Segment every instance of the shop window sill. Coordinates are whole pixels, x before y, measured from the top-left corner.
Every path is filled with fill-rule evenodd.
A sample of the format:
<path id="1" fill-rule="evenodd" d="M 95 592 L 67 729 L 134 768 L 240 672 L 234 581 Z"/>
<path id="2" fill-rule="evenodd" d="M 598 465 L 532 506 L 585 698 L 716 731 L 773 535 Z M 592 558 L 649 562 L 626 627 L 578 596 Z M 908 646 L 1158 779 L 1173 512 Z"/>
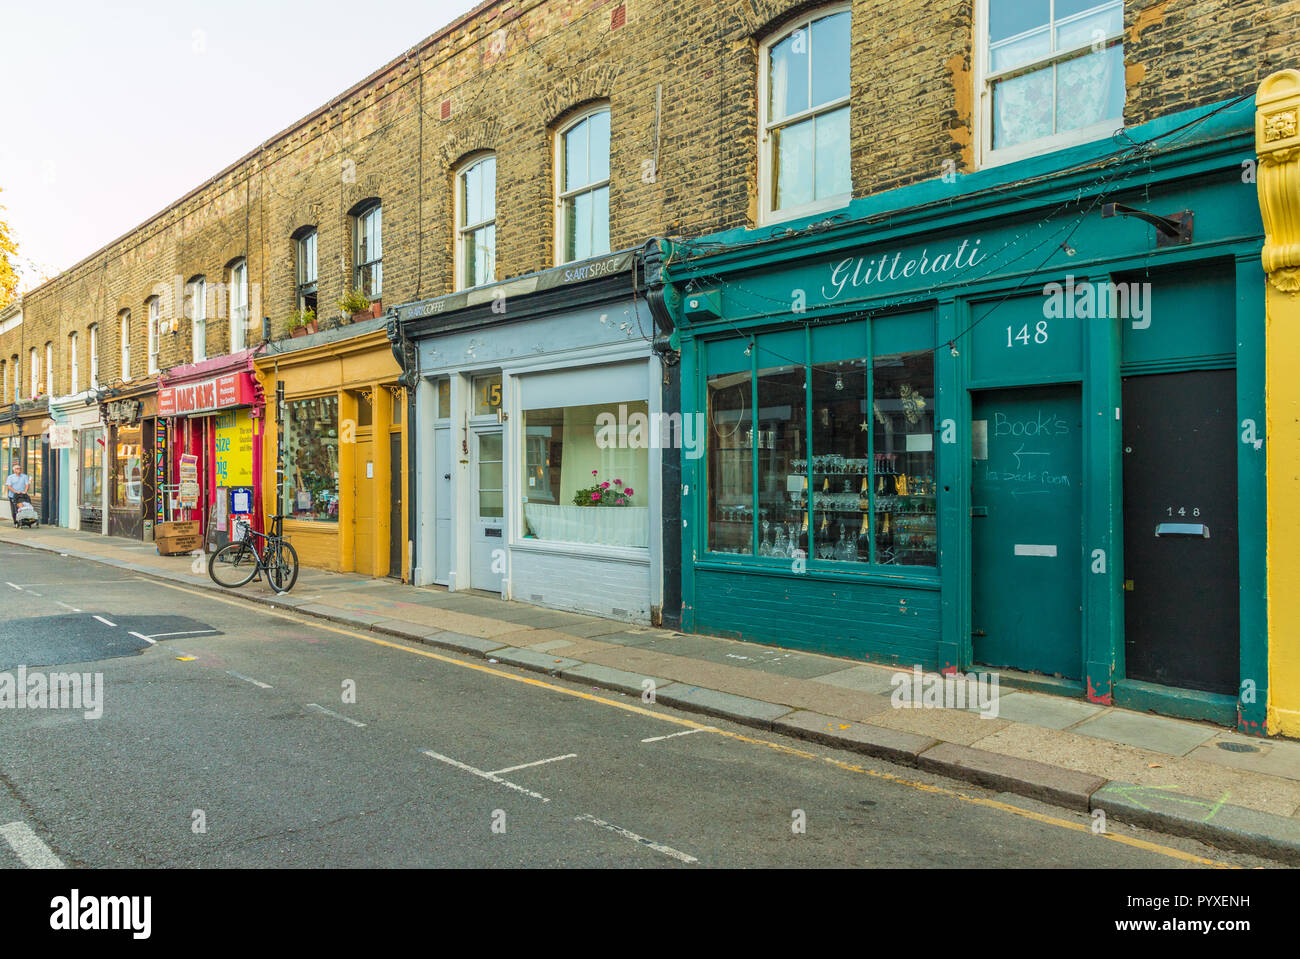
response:
<path id="1" fill-rule="evenodd" d="M 807 561 L 803 572 L 794 572 L 790 560 L 732 554 L 706 554 L 705 558 L 695 561 L 696 569 L 741 572 L 750 574 L 873 584 L 906 586 L 937 590 L 940 586 L 939 570 L 929 567 L 901 568 L 894 570 L 882 566 L 867 567 L 863 564 L 830 564 L 826 561 Z M 853 565 L 865 568 L 853 569 Z"/>
<path id="2" fill-rule="evenodd" d="M 532 552 L 552 554 L 561 554 L 591 559 L 618 561 L 640 565 L 648 565 L 650 561 L 650 552 L 648 548 L 640 547 L 624 547 L 593 544 L 541 540 L 533 538 L 521 538 L 510 543 L 510 548 Z"/>

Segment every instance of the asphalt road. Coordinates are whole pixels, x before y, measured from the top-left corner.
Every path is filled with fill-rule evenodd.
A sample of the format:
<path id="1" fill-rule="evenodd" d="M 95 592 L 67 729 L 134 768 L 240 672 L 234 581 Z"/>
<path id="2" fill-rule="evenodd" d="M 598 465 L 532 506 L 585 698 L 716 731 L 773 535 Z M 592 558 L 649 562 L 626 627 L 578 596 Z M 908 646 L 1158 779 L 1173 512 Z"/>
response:
<path id="1" fill-rule="evenodd" d="M 1094 835 L 1089 817 L 839 751 L 711 720 L 626 696 L 352 630 L 68 557 L 0 547 L 0 866 L 173 867 L 910 867 L 949 866 L 1145 867 L 1270 866 L 1269 862 L 1111 823 L 1106 835 Z M 102 674 L 102 710 L 4 706 L 4 677 L 21 666 L 32 672 Z"/>

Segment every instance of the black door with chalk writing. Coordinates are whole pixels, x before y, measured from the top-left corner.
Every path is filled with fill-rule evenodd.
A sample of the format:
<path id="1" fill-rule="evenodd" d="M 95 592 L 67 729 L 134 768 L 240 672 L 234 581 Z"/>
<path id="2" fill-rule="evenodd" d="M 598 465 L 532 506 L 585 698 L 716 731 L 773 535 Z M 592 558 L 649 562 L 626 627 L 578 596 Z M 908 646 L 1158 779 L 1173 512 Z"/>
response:
<path id="1" fill-rule="evenodd" d="M 1081 487 L 1082 422 L 1079 386 L 1070 385 L 980 392 L 973 395 L 972 478 L 972 648 L 976 662 L 1077 680 L 1082 676 Z"/>
<path id="2" fill-rule="evenodd" d="M 1163 685 L 1236 695 L 1239 670 L 1239 596 L 1236 445 L 1236 378 L 1233 369 L 1126 377 L 1123 381 L 1123 449 L 1125 636 L 1127 677 Z"/>

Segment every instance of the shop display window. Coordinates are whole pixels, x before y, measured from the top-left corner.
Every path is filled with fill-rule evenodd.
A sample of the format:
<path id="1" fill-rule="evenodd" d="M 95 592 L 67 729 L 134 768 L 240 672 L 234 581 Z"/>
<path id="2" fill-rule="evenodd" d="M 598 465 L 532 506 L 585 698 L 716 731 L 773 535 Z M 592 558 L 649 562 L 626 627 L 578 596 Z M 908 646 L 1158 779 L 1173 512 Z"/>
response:
<path id="1" fill-rule="evenodd" d="M 764 348 L 761 335 L 745 356 L 753 355 L 751 372 L 718 372 L 708 376 L 708 552 L 828 563 L 931 567 L 937 564 L 933 351 L 926 349 L 866 355 L 868 332 L 864 320 L 837 333 L 844 345 L 857 344 L 863 355 L 826 361 L 824 345 L 813 352 L 817 362 L 801 362 L 802 348 L 790 349 L 790 334 L 779 334 L 790 364 L 770 365 L 778 350 Z M 902 324 L 892 324 L 885 347 L 896 347 Z M 733 367 L 743 362 L 730 343 L 724 345 Z"/>
<path id="2" fill-rule="evenodd" d="M 713 552 L 753 555 L 754 439 L 752 408 L 753 377 L 748 371 L 711 376 L 708 381 L 708 465 L 710 481 L 708 532 L 710 547 Z"/>
<path id="3" fill-rule="evenodd" d="M 81 498 L 82 506 L 92 509 L 99 509 L 101 505 L 103 475 L 102 471 L 105 448 L 102 443 L 104 433 L 103 429 L 86 429 L 81 432 L 80 468 Z"/>
<path id="4" fill-rule="evenodd" d="M 337 394 L 286 402 L 283 430 L 285 448 L 284 459 L 285 473 L 283 495 L 283 510 L 286 516 L 296 520 L 324 522 L 337 522 L 339 518 L 338 470 L 339 466 L 339 404 Z"/>
<path id="5" fill-rule="evenodd" d="M 531 540 L 649 548 L 649 418 L 646 400 L 523 411 L 522 432 L 524 438 L 522 492 L 526 539 Z"/>
<path id="6" fill-rule="evenodd" d="M 117 427 L 112 492 L 112 506 L 118 508 L 138 508 L 142 502 L 143 480 L 143 464 L 142 431 L 140 427 Z"/>

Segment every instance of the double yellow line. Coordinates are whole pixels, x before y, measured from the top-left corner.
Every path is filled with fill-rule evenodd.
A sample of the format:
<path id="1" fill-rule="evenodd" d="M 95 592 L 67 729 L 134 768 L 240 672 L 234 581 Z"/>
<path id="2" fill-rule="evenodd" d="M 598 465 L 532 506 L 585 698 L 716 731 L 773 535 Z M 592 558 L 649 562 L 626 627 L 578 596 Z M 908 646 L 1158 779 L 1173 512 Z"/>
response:
<path id="1" fill-rule="evenodd" d="M 381 646 L 607 706 L 688 728 L 708 732 L 803 759 L 823 762 L 845 771 L 862 774 L 927 793 L 946 796 L 975 805 L 998 810 L 1040 823 L 1083 833 L 1092 833 L 1091 826 L 1028 810 L 990 798 L 970 795 L 951 788 L 916 781 L 784 744 L 721 729 L 696 721 L 559 685 L 545 680 L 496 669 L 490 665 L 471 662 L 327 624 L 321 621 L 260 608 L 254 604 L 155 580 L 149 580 L 179 591 L 275 616 L 303 626 L 332 632 Z M 1235 868 L 1228 864 L 1134 837 L 1107 831 L 1097 834 L 1099 838 L 1187 862 L 1218 868 Z"/>

